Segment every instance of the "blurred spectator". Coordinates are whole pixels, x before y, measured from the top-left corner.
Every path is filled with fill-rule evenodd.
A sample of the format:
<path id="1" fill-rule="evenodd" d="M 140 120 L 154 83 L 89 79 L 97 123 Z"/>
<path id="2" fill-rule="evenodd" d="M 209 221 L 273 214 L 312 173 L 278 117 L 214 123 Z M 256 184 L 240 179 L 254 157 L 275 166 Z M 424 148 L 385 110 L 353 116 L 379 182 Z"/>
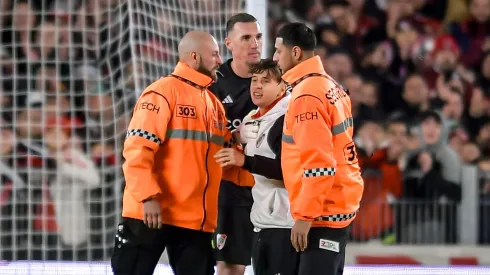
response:
<path id="1" fill-rule="evenodd" d="M 470 15 L 465 21 L 460 24 L 455 23 L 450 26 L 451 34 L 455 37 L 463 51 L 463 64 L 470 69 L 477 69 L 478 65 L 481 60 L 482 53 L 489 49 L 489 39 L 488 35 L 490 32 L 490 0 L 470 0 L 469 5 Z"/>
<path id="2" fill-rule="evenodd" d="M 480 69 L 479 78 L 479 82 L 483 87 L 488 88 L 490 87 L 490 50 L 487 50 L 484 54 L 482 58 L 482 61 Z"/>
<path id="3" fill-rule="evenodd" d="M 385 138 L 385 134 L 382 123 L 380 121 L 368 120 L 362 123 L 358 128 L 354 139 L 358 149 L 363 151 L 367 157 L 368 156 L 372 155 L 376 150 L 384 145 Z"/>
<path id="4" fill-rule="evenodd" d="M 35 50 L 31 42 L 33 38 L 31 33 L 37 21 L 35 13 L 29 3 L 23 2 L 19 2 L 13 6 L 11 21 L 12 29 L 11 27 L 12 34 L 6 34 L 6 43 L 7 47 L 10 47 L 11 56 L 15 58 L 19 61 L 24 61 L 24 59 L 31 61 L 35 61 L 38 60 L 39 56 Z M 21 71 L 27 63 L 21 62 L 17 65 L 21 66 Z"/>
<path id="5" fill-rule="evenodd" d="M 455 129 L 454 129 L 451 134 L 449 138 L 449 142 L 448 144 L 460 157 L 462 154 L 463 147 L 469 140 L 469 136 L 466 131 L 463 128 L 459 127 Z"/>
<path id="6" fill-rule="evenodd" d="M 448 35 L 440 35 L 434 42 L 433 48 L 429 57 L 433 59 L 431 67 L 426 69 L 424 75 L 430 89 L 435 89 L 440 77 L 442 77 L 442 84 L 450 81 L 452 76 L 456 69 L 458 62 L 460 51 L 456 41 L 452 36 Z"/>
<path id="7" fill-rule="evenodd" d="M 297 14 L 301 18 L 309 22 L 317 23 L 321 23 L 324 15 L 324 10 L 323 1 L 319 0 L 291 0 L 291 7 Z"/>
<path id="8" fill-rule="evenodd" d="M 28 238 L 27 231 L 29 222 L 26 215 L 29 207 L 27 200 L 27 179 L 16 172 L 17 168 L 16 157 L 17 151 L 14 131 L 8 126 L 7 122 L 0 120 L 0 133 L 2 137 L 0 140 L 0 211 L 1 215 L 0 228 L 1 237 L 0 241 L 5 249 L 2 250 L 0 255 L 2 259 L 10 259 L 14 258 L 14 254 L 18 255 L 24 253 L 24 258 L 26 252 L 24 247 L 13 252 L 13 244 L 21 245 L 26 243 Z M 10 218 L 14 214 L 19 216 L 15 218 Z M 22 157 L 17 157 L 19 161 L 23 161 Z M 17 231 L 19 234 L 12 234 L 13 231 Z"/>
<path id="9" fill-rule="evenodd" d="M 360 163 L 363 175 L 365 188 L 361 205 L 364 214 L 357 217 L 353 224 L 351 234 L 354 239 L 362 241 L 369 240 L 375 238 L 383 238 L 389 242 L 389 237 L 393 232 L 395 225 L 393 208 L 391 203 L 402 195 L 403 183 L 402 171 L 400 167 L 402 157 L 407 149 L 407 140 L 408 128 L 404 119 L 399 116 L 395 116 L 387 121 L 386 136 L 386 144 L 370 154 L 363 149 L 359 149 Z"/>
<path id="10" fill-rule="evenodd" d="M 66 87 L 61 81 L 61 76 L 58 71 L 56 65 L 50 65 L 46 66 L 39 66 L 35 74 L 35 81 L 34 85 L 35 89 L 41 91 L 52 92 L 65 91 Z"/>
<path id="11" fill-rule="evenodd" d="M 339 47 L 340 48 L 330 48 L 327 52 L 327 57 L 324 62 L 325 70 L 335 79 L 340 83 L 345 83 L 346 78 L 352 74 L 354 69 L 354 65 L 353 61 L 348 52 Z"/>
<path id="12" fill-rule="evenodd" d="M 58 125 L 56 119 L 48 123 L 46 135 L 47 145 L 49 155 L 53 157 L 57 163 L 57 170 L 54 182 L 50 182 L 50 193 L 53 199 L 56 211 L 56 220 L 61 241 L 64 246 L 73 246 L 78 247 L 86 243 L 89 239 L 89 214 L 87 206 L 85 202 L 85 192 L 100 185 L 100 177 L 93 161 L 86 156 L 82 151 L 70 142 L 70 128 Z"/>
<path id="13" fill-rule="evenodd" d="M 442 117 L 437 112 L 429 111 L 422 114 L 421 119 L 421 125 L 422 147 L 416 151 L 409 153 L 405 174 L 403 196 L 404 200 L 410 200 L 413 205 L 409 208 L 399 208 L 399 217 L 401 224 L 397 233 L 399 242 L 418 243 L 440 243 L 456 241 L 456 225 L 454 217 L 456 217 L 456 206 L 453 202 L 458 203 L 461 199 L 461 162 L 456 152 L 447 145 L 447 141 L 449 130 Z M 410 214 L 411 210 L 421 214 L 416 217 Z M 449 202 L 444 204 L 438 204 L 442 201 Z"/>
<path id="14" fill-rule="evenodd" d="M 370 81 L 366 81 L 362 86 L 360 90 L 361 96 L 361 100 L 364 104 L 370 108 L 374 109 L 378 109 L 380 107 L 379 104 L 379 96 L 378 85 L 376 82 Z"/>
<path id="15" fill-rule="evenodd" d="M 398 108 L 407 116 L 414 119 L 417 119 L 421 113 L 429 110 L 430 106 L 429 94 L 429 90 L 427 85 L 422 76 L 418 74 L 412 74 L 406 78 L 403 88 L 402 95 L 403 100 Z M 413 124 L 413 120 L 411 121 Z"/>
<path id="16" fill-rule="evenodd" d="M 476 140 L 477 144 L 481 147 L 482 151 L 485 152 L 485 155 L 489 155 L 490 151 L 490 120 L 489 118 L 482 126 L 475 140 Z"/>
<path id="17" fill-rule="evenodd" d="M 114 137 L 115 135 L 114 131 L 120 128 L 116 125 L 120 120 L 125 106 L 123 105 L 121 100 L 117 93 L 107 93 L 107 86 L 100 84 L 95 86 L 93 90 L 89 91 L 86 97 L 87 106 L 86 121 L 85 121 L 87 129 L 87 136 L 90 146 L 101 141 L 105 141 Z"/>
<path id="18" fill-rule="evenodd" d="M 319 39 L 318 42 L 319 44 L 328 48 L 331 47 L 339 46 L 342 41 L 341 42 L 342 36 L 342 35 L 339 30 L 335 24 L 331 22 L 332 23 L 327 23 L 320 25 L 316 28 L 316 35 Z"/>
<path id="19" fill-rule="evenodd" d="M 476 86 L 472 91 L 470 99 L 469 106 L 465 120 L 465 125 L 472 139 L 479 133 L 480 129 L 490 117 L 490 89 L 479 86 Z"/>
<path id="20" fill-rule="evenodd" d="M 462 151 L 461 153 L 462 161 L 466 163 L 473 164 L 477 164 L 477 162 L 481 157 L 481 153 L 480 149 L 477 144 L 473 143 L 470 142 L 463 145 Z"/>
<path id="21" fill-rule="evenodd" d="M 42 107 L 45 102 L 45 95 L 41 92 L 35 91 L 31 91 L 27 96 L 24 101 L 24 106 L 19 106 L 17 110 L 18 110 L 18 114 L 16 116 L 16 121 L 17 135 L 19 139 L 26 143 L 30 145 L 40 145 L 43 132 L 43 111 Z"/>
<path id="22" fill-rule="evenodd" d="M 464 99 L 460 89 L 451 87 L 448 93 L 446 94 L 444 102 L 442 104 L 442 114 L 447 120 L 448 125 L 451 133 L 456 127 L 461 126 L 460 123 L 462 121 L 464 113 Z"/>

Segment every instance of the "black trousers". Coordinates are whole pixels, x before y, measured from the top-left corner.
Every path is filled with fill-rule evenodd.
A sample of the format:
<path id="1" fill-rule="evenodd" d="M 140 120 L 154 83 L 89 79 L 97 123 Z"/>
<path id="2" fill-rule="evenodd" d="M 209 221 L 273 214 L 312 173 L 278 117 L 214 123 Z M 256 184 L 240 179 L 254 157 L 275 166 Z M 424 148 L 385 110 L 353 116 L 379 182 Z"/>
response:
<path id="1" fill-rule="evenodd" d="M 216 261 L 222 261 L 228 264 L 243 265 L 248 266 L 251 262 L 251 258 L 253 238 L 253 225 L 250 220 L 250 215 L 251 207 L 245 206 L 230 206 L 220 206 L 218 212 L 218 225 L 215 232 L 213 240 L 215 251 Z"/>
<path id="2" fill-rule="evenodd" d="M 293 275 L 297 274 L 300 253 L 296 252 L 291 243 L 290 238 L 292 229 L 274 228 L 269 229 L 262 229 L 260 232 L 254 233 L 254 243 L 252 253 L 252 262 L 254 273 L 254 275 L 274 275 L 278 274 L 285 275 Z"/>
<path id="3" fill-rule="evenodd" d="M 315 227 L 310 229 L 308 237 L 308 245 L 306 250 L 300 254 L 300 261 L 298 271 L 298 275 L 322 275 L 331 274 L 342 275 L 344 270 L 345 258 L 345 251 L 348 235 L 348 228 L 337 228 Z"/>
<path id="4" fill-rule="evenodd" d="M 292 246 L 290 238 L 291 233 L 291 229 L 264 229 L 255 234 L 255 242 L 253 247 L 252 262 L 255 275 L 274 275 L 278 274 L 285 275 L 343 275 L 345 259 L 345 250 L 348 233 L 348 228 L 336 228 L 316 227 L 310 229 L 308 236 L 308 245 L 306 251 L 297 253 Z"/>
<path id="5" fill-rule="evenodd" d="M 124 218 L 119 225 L 115 239 L 115 246 L 111 261 L 112 268 L 115 275 L 152 275 L 164 250 L 167 249 L 170 264 L 175 275 L 214 275 L 214 261 L 213 252 L 211 244 L 211 233 L 193 230 L 167 225 L 163 225 L 163 229 L 150 229 L 140 220 Z"/>

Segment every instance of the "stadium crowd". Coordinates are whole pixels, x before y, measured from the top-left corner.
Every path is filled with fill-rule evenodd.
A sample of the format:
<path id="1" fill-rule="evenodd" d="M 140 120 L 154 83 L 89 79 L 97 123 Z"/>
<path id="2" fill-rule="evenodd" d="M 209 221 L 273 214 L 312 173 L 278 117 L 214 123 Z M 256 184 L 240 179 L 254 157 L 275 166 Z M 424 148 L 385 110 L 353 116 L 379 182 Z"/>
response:
<path id="1" fill-rule="evenodd" d="M 457 243 L 456 208 L 461 199 L 461 167 L 463 163 L 477 165 L 482 171 L 490 171 L 490 34 L 490 0 L 269 0 L 269 29 L 271 39 L 285 22 L 304 21 L 316 31 L 319 44 L 317 53 L 323 58 L 326 71 L 349 90 L 353 104 L 356 139 L 365 181 L 365 191 L 360 214 L 352 228 L 352 240 L 363 241 L 380 238 L 387 243 Z M 0 243 L 1 259 L 107 259 L 119 213 L 117 209 L 123 184 L 120 170 L 122 145 L 136 94 L 135 87 L 143 87 L 168 71 L 156 69 L 142 58 L 133 63 L 131 54 L 143 55 L 159 41 L 154 39 L 133 51 L 128 41 L 130 37 L 142 42 L 156 34 L 157 30 L 128 32 L 127 2 L 107 0 L 61 1 L 3 1 L 0 13 L 2 85 L 0 89 L 1 106 L 0 165 Z M 157 28 L 178 36 L 186 31 L 179 25 L 177 33 L 172 29 L 176 25 L 165 21 Z M 482 199 L 490 192 L 489 184 L 481 187 Z M 162 60 L 170 69 L 174 60 L 166 55 Z M 224 10 L 231 1 L 206 0 L 219 3 Z M 164 43 L 168 52 L 172 41 L 160 41 Z M 481 235 L 480 242 L 489 242 L 490 238 Z M 216 22 L 209 18 L 199 23 Z"/>

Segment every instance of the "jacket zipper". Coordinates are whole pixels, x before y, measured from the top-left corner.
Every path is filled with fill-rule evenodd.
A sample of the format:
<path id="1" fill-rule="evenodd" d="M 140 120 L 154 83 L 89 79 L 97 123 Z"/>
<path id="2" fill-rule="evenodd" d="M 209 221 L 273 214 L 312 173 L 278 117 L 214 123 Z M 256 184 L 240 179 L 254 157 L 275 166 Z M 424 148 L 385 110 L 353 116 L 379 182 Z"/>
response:
<path id="1" fill-rule="evenodd" d="M 205 119 L 206 129 L 205 133 L 206 133 L 207 148 L 205 156 L 205 160 L 206 180 L 206 184 L 204 188 L 203 197 L 203 218 L 201 226 L 201 231 L 203 231 L 204 226 L 206 219 L 206 194 L 209 183 L 208 159 L 209 150 L 210 150 L 209 130 L 208 111 L 208 107 L 206 103 L 206 98 L 204 92 L 205 91 L 201 91 L 201 94 L 205 104 Z"/>

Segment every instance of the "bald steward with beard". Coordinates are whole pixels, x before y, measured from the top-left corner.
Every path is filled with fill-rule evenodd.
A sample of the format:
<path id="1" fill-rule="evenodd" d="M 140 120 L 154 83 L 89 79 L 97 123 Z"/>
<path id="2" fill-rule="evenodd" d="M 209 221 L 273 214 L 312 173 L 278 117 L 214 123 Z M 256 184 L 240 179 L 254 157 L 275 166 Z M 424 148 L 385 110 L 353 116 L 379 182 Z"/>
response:
<path id="1" fill-rule="evenodd" d="M 136 103 L 124 143 L 123 156 L 125 160 L 123 167 L 125 183 L 121 224 L 118 224 L 111 264 L 114 275 L 152 275 L 162 254 L 166 249 L 174 275 L 214 275 L 215 259 L 210 241 L 217 224 L 219 187 L 224 171 L 212 156 L 231 142 L 231 134 L 226 128 L 225 110 L 221 103 L 207 88 L 216 81 L 216 71 L 222 62 L 216 40 L 208 33 L 193 30 L 183 37 L 178 47 L 179 61 L 172 73 L 155 81 L 144 90 Z"/>

